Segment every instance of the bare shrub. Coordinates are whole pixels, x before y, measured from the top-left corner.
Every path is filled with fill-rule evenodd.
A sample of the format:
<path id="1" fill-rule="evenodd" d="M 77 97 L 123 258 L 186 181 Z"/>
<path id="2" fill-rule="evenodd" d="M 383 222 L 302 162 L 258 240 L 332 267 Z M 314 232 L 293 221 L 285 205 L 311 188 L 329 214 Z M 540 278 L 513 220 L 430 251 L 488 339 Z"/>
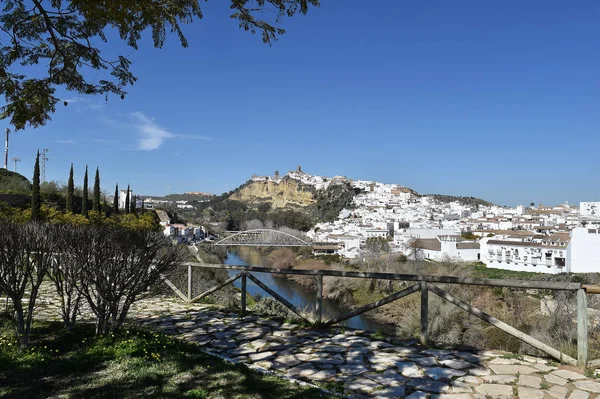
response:
<path id="1" fill-rule="evenodd" d="M 287 248 L 279 248 L 270 253 L 268 257 L 270 265 L 277 269 L 288 269 L 293 267 L 295 263 L 296 259 L 296 254 L 291 249 Z"/>
<path id="2" fill-rule="evenodd" d="M 307 259 L 302 261 L 296 265 L 296 269 L 309 270 L 326 270 L 330 268 L 324 261 L 317 259 Z M 312 291 L 316 291 L 316 279 L 314 276 L 294 275 L 289 275 L 288 278 L 293 281 Z"/>
<path id="3" fill-rule="evenodd" d="M 4 292 L 11 301 L 14 311 L 16 330 L 20 347 L 24 348 L 28 346 L 32 319 L 40 286 L 51 265 L 54 248 L 53 239 L 55 235 L 55 227 L 36 223 L 19 224 L 11 222 L 3 222 L 0 226 L 0 291 Z"/>
<path id="4" fill-rule="evenodd" d="M 123 324 L 131 305 L 138 300 L 151 294 L 151 290 L 164 274 L 176 267 L 187 257 L 187 251 L 182 247 L 174 246 L 163 236 L 159 233 L 126 230 L 119 228 L 97 227 L 80 228 L 81 239 L 72 244 L 82 267 L 78 290 L 88 302 L 97 319 L 97 333 L 102 334 L 119 329 Z"/>
<path id="5" fill-rule="evenodd" d="M 275 317 L 282 317 L 288 319 L 294 320 L 299 319 L 299 317 L 282 304 L 273 298 L 256 295 L 254 304 L 252 306 L 252 310 L 257 313 L 269 315 Z"/>
<path id="6" fill-rule="evenodd" d="M 61 307 L 61 313 L 64 325 L 70 331 L 75 323 L 81 300 L 81 295 L 77 288 L 80 276 L 81 265 L 79 264 L 78 259 L 72 250 L 72 243 L 82 238 L 78 235 L 79 229 L 71 225 L 61 225 L 56 227 L 56 233 L 54 237 L 55 249 L 54 258 L 49 273 L 50 278 L 54 284 Z"/>
<path id="7" fill-rule="evenodd" d="M 335 301 L 349 308 L 353 303 L 353 293 L 356 289 L 353 279 L 345 277 L 339 277 L 323 276 L 323 295 L 324 297 Z M 335 264 L 331 266 L 332 270 L 344 271 L 344 265 L 340 264 Z"/>

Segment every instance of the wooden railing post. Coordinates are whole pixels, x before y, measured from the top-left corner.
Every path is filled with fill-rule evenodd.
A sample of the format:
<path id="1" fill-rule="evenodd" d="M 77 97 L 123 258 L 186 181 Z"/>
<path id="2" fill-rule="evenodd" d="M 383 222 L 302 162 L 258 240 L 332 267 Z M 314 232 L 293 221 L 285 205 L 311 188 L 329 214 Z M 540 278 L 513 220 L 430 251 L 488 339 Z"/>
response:
<path id="1" fill-rule="evenodd" d="M 421 299 L 421 310 L 420 312 L 421 322 L 420 341 L 422 345 L 427 345 L 428 341 L 428 290 L 426 281 L 420 281 Z"/>
<path id="2" fill-rule="evenodd" d="M 247 272 L 243 270 L 241 278 L 241 311 L 242 315 L 246 315 L 246 297 L 247 291 L 246 287 L 247 283 Z"/>
<path id="3" fill-rule="evenodd" d="M 187 288 L 187 292 L 188 302 L 190 302 L 192 298 L 192 266 L 190 265 L 188 265 L 188 275 Z"/>
<path id="4" fill-rule="evenodd" d="M 322 323 L 322 318 L 323 308 L 322 304 L 323 300 L 323 275 L 319 273 L 316 277 L 317 285 L 317 294 L 315 310 L 316 310 L 317 323 L 320 324 Z"/>
<path id="5" fill-rule="evenodd" d="M 580 367 L 586 367 L 588 359 L 588 322 L 587 299 L 586 289 L 579 289 L 577 292 L 577 344 L 578 350 L 577 365 Z"/>

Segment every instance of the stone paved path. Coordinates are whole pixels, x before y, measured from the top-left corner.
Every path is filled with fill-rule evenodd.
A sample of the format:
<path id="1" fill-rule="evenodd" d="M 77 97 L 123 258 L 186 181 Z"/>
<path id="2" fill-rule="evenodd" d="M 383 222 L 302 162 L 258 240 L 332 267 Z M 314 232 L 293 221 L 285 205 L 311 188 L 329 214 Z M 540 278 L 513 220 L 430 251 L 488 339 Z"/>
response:
<path id="1" fill-rule="evenodd" d="M 165 332 L 196 342 L 207 350 L 253 367 L 267 369 L 286 376 L 310 382 L 336 382 L 344 387 L 344 393 L 357 398 L 410 398 L 453 399 L 474 398 L 573 399 L 600 398 L 600 382 L 586 377 L 580 373 L 563 368 L 547 360 L 528 356 L 518 357 L 494 351 L 470 352 L 424 348 L 415 340 L 399 340 L 389 337 L 384 340 L 373 340 L 370 332 L 339 328 L 322 331 L 316 331 L 254 315 L 239 318 L 237 313 L 228 313 L 201 305 L 189 306 L 182 303 L 155 300 L 144 302 L 133 311 L 134 317 L 140 322 L 158 327 Z"/>
<path id="2" fill-rule="evenodd" d="M 344 389 L 346 395 L 356 398 L 465 399 L 469 398 L 578 399 L 600 399 L 600 380 L 590 379 L 579 373 L 565 368 L 544 359 L 526 356 L 520 357 L 494 351 L 472 352 L 424 348 L 415 340 L 401 340 L 389 337 L 383 340 L 374 340 L 370 332 L 340 328 L 318 331 L 280 322 L 269 318 L 252 315 L 240 318 L 237 313 L 229 313 L 204 305 L 191 305 L 169 298 L 156 298 L 135 304 L 130 313 L 130 317 L 144 324 L 154 326 L 169 334 L 195 342 L 208 351 L 257 369 L 265 369 L 289 377 L 310 382 L 331 382 Z M 56 303 L 46 298 L 40 312 L 47 318 L 59 318 Z"/>

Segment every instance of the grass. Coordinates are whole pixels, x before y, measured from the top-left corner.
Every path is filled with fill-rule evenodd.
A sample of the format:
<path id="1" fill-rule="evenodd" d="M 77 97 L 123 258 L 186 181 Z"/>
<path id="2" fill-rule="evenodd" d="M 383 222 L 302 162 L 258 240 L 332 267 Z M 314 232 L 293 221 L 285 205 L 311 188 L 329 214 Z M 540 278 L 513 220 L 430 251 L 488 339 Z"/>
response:
<path id="1" fill-rule="evenodd" d="M 8 330 L 0 331 L 0 398 L 43 398 L 47 397 L 100 398 L 112 397 L 127 398 L 315 398 L 327 397 L 320 390 L 299 386 L 277 377 L 258 374 L 242 366 L 229 364 L 201 352 L 198 346 L 171 338 L 163 334 L 133 326 L 119 333 L 103 337 L 94 337 L 92 325 L 78 325 L 73 332 L 68 332 L 57 322 L 45 322 L 34 325 L 31 348 L 20 352 Z"/>
<path id="2" fill-rule="evenodd" d="M 480 264 L 475 264 L 468 268 L 473 271 L 473 277 L 480 278 L 501 279 L 512 278 L 516 278 L 526 280 L 535 280 L 537 275 L 538 280 L 540 276 L 540 273 L 515 271 L 502 269 L 488 268 L 484 265 Z"/>

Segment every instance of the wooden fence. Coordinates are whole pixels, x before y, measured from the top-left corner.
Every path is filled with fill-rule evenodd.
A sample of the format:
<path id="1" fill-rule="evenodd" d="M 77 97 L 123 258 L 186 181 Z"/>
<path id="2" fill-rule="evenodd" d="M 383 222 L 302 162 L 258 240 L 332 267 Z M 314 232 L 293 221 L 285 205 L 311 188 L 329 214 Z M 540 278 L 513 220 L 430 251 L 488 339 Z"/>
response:
<path id="1" fill-rule="evenodd" d="M 331 326 L 409 295 L 420 292 L 420 341 L 425 346 L 428 342 L 428 329 L 429 291 L 472 315 L 494 326 L 545 353 L 563 363 L 583 367 L 600 367 L 600 359 L 588 361 L 588 325 L 587 294 L 600 294 L 600 286 L 593 286 L 570 282 L 526 281 L 522 280 L 469 278 L 447 276 L 357 272 L 347 271 L 289 269 L 282 270 L 260 267 L 194 263 L 184 263 L 188 270 L 188 279 L 187 296 L 165 278 L 167 284 L 184 300 L 189 303 L 194 303 L 241 278 L 241 312 L 246 313 L 247 278 L 249 279 L 301 318 L 304 318 L 296 307 L 258 279 L 251 272 L 285 275 L 315 276 L 317 286 L 315 310 L 317 322 L 324 327 Z M 459 299 L 437 286 L 437 283 L 527 289 L 575 291 L 577 300 L 577 360 L 525 333 L 499 320 L 487 313 Z M 385 297 L 375 302 L 365 305 L 339 317 L 323 321 L 323 276 L 403 281 L 416 282 L 408 287 Z M 238 273 L 220 284 L 197 296 L 192 298 L 193 268 L 203 268 L 240 271 Z"/>

